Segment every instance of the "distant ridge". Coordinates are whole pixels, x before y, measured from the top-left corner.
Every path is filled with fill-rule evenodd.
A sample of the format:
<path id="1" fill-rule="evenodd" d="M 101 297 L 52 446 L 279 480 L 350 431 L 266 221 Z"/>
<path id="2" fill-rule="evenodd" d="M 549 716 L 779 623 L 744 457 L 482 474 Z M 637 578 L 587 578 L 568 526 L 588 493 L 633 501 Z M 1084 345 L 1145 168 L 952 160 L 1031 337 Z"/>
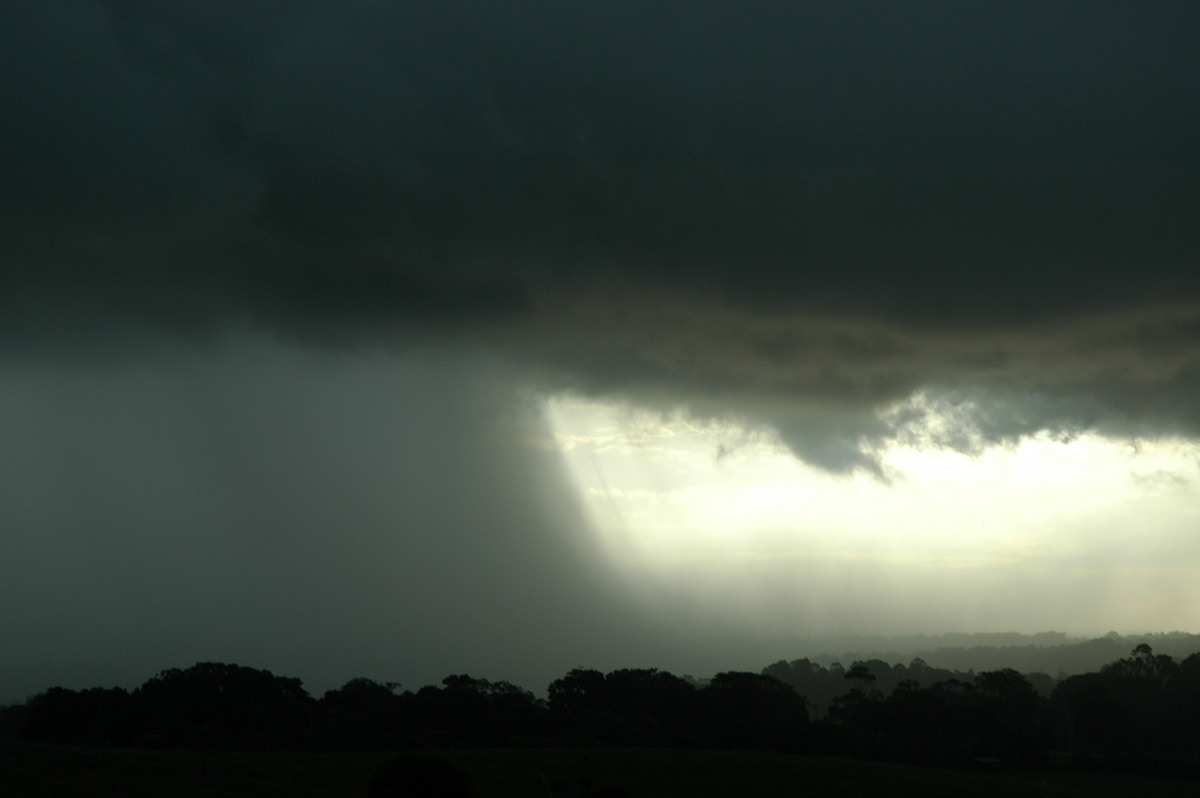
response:
<path id="1" fill-rule="evenodd" d="M 1096 638 L 1074 637 L 1062 632 L 1018 633 L 953 633 L 937 635 L 877 636 L 842 636 L 808 640 L 801 643 L 805 655 L 813 662 L 826 667 L 836 662 L 848 665 L 854 661 L 875 659 L 891 663 L 907 663 L 917 657 L 933 667 L 967 672 L 1012 668 L 1024 673 L 1045 673 L 1056 678 L 1096 671 L 1104 665 L 1126 656 L 1139 644 L 1147 643 L 1159 654 L 1165 654 L 1178 660 L 1200 650 L 1200 635 L 1175 631 L 1124 635 L 1114 632 Z"/>

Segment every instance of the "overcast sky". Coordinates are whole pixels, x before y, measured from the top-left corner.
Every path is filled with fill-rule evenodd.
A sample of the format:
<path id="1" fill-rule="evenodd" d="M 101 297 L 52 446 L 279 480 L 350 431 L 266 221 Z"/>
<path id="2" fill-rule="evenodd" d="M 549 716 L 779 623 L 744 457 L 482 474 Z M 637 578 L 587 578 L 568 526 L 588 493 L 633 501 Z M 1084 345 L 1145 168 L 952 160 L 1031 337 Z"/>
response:
<path id="1" fill-rule="evenodd" d="M 0 22 L 0 700 L 56 684 L 137 683 L 163 668 L 219 659 L 301 677 L 316 692 L 360 675 L 417 686 L 456 671 L 540 688 L 571 667 L 661 666 L 677 672 L 760 666 L 790 655 L 787 638 L 834 631 L 1104 630 L 1126 624 L 1197 631 L 1200 577 L 1200 458 L 1200 5 L 1193 2 L 487 2 L 372 0 L 5 0 Z M 981 507 L 999 536 L 938 561 Z M 998 473 L 1056 475 L 1055 500 L 1033 476 L 987 498 Z M 877 554 L 884 545 L 925 556 L 915 571 Z M 753 551 L 761 567 L 728 568 L 733 551 Z"/>

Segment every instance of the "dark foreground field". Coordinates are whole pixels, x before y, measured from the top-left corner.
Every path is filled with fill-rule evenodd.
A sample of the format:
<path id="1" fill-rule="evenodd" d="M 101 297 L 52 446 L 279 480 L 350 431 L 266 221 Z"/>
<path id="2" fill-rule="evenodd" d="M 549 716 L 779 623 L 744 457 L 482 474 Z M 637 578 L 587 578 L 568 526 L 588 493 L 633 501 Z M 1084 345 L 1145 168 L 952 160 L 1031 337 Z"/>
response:
<path id="1" fill-rule="evenodd" d="M 1133 794 L 1164 796 L 1196 796 L 1196 783 L 1063 772 L 970 773 L 932 770 L 836 759 L 747 752 L 711 752 L 640 749 L 557 749 L 547 750 L 450 751 L 441 755 L 469 774 L 479 798 L 538 796 L 581 798 L 598 795 L 620 798 L 739 796 L 747 798 L 824 795 L 853 796 L 1127 796 Z M 6 797 L 153 796 L 160 798 L 219 796 L 225 798 L 331 796 L 366 796 L 370 776 L 389 754 L 211 753 L 70 748 L 0 741 L 0 794 Z"/>

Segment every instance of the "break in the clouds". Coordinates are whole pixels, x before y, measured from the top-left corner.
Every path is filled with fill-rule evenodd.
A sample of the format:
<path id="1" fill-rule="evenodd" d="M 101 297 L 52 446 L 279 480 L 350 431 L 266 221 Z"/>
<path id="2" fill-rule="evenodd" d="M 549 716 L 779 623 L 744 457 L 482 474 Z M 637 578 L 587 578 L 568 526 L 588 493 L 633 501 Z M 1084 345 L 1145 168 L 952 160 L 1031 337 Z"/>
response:
<path id="1" fill-rule="evenodd" d="M 717 414 L 737 413 L 776 427 L 798 456 L 838 471 L 877 467 L 875 450 L 919 427 L 920 410 L 883 417 L 879 411 L 924 391 L 956 407 L 968 428 L 937 437 L 938 444 L 1012 439 L 1041 430 L 1111 429 L 1122 434 L 1194 433 L 1200 249 L 1200 77 L 1189 40 L 1198 11 L 1187 2 L 1135 7 L 1065 3 L 804 4 L 637 3 L 267 3 L 15 2 L 2 9 L 3 329 L 7 349 L 103 347 L 96 335 L 209 336 L 228 325 L 252 324 L 312 342 L 396 341 L 415 336 L 476 336 L 557 383 Z"/>
<path id="2" fill-rule="evenodd" d="M 423 678 L 469 667 L 483 648 L 541 668 L 487 676 L 544 679 L 575 665 L 624 666 L 622 641 L 667 639 L 643 617 L 655 611 L 688 638 L 663 594 L 634 609 L 579 530 L 585 527 L 556 455 L 539 451 L 538 397 L 568 394 L 675 413 L 777 441 L 816 470 L 886 483 L 905 471 L 897 450 L 984 453 L 1032 441 L 1194 439 L 1200 432 L 1200 66 L 1195 56 L 1196 3 L 956 2 L 403 2 L 399 0 L 8 0 L 0 4 L 0 439 L 3 602 L 2 632 L 48 662 L 81 650 L 152 649 L 161 668 L 217 655 L 288 670 L 286 645 L 329 652 L 320 678 L 335 679 L 333 659 L 371 668 L 405 654 Z M 811 591 L 848 619 L 860 604 L 832 599 L 849 584 L 837 570 L 812 576 Z M 1190 478 L 1166 469 L 1155 485 Z M 755 666 L 712 657 L 714 667 Z"/>

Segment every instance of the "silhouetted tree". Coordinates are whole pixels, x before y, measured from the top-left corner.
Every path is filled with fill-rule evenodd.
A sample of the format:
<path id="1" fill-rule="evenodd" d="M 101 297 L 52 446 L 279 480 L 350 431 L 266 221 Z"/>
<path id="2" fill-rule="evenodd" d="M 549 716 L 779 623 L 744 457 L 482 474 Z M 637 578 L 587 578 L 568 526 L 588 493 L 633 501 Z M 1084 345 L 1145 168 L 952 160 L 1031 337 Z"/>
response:
<path id="1" fill-rule="evenodd" d="M 675 745 L 696 743 L 696 730 L 692 720 L 695 710 L 695 687 L 689 682 L 670 673 L 652 669 L 619 669 L 606 675 L 594 670 L 576 669 L 551 684 L 548 691 L 549 703 L 559 730 L 577 745 L 599 742 L 626 745 Z"/>
<path id="2" fill-rule="evenodd" d="M 362 677 L 351 680 L 340 688 L 326 692 L 319 702 L 317 715 L 324 747 L 339 750 L 383 750 L 404 747 L 413 731 L 405 702 L 395 691 L 395 685 L 383 684 Z"/>
<path id="3" fill-rule="evenodd" d="M 421 745 L 427 747 L 443 747 L 449 744 L 495 747 L 526 743 L 544 736 L 546 727 L 546 707 L 530 693 L 505 681 L 493 683 L 483 679 L 476 679 L 464 674 L 445 677 L 441 690 L 428 685 L 409 698 L 424 730 Z"/>
<path id="4" fill-rule="evenodd" d="M 605 709 L 618 717 L 618 731 L 614 742 L 629 745 L 654 745 L 683 744 L 684 738 L 694 735 L 691 718 L 696 690 L 690 683 L 670 673 L 652 668 L 648 669 L 622 669 L 611 672 L 605 676 Z"/>
<path id="5" fill-rule="evenodd" d="M 1011 668 L 977 674 L 971 702 L 972 736 L 976 742 L 978 755 L 998 757 L 1007 764 L 1032 764 L 1039 758 L 1047 743 L 1045 736 L 1048 730 L 1047 713 L 1043 711 L 1043 700 L 1029 682 L 1019 673 Z"/>
<path id="6" fill-rule="evenodd" d="M 881 727 L 878 755 L 891 759 L 923 765 L 942 766 L 963 763 L 969 756 L 956 698 L 938 689 L 921 689 L 918 682 L 909 678 L 897 686 L 886 700 L 873 708 L 873 718 Z"/>
<path id="7" fill-rule="evenodd" d="M 1129 657 L 1110 663 L 1102 668 L 1100 672 L 1121 676 L 1153 680 L 1165 685 L 1178 671 L 1178 666 L 1169 655 L 1155 655 L 1150 645 L 1143 643 L 1135 647 Z"/>
<path id="8" fill-rule="evenodd" d="M 602 709 L 605 692 L 605 678 L 603 673 L 597 670 L 577 668 L 571 670 L 563 677 L 552 682 L 548 688 L 548 698 L 551 709 L 558 711 L 577 712 L 586 711 L 597 712 Z"/>
<path id="9" fill-rule="evenodd" d="M 28 707 L 23 703 L 0 707 L 0 739 L 16 739 L 23 736 L 26 728 L 28 715 Z"/>
<path id="10" fill-rule="evenodd" d="M 269 672 L 230 664 L 204 662 L 183 670 L 173 669 L 162 672 L 139 687 L 133 695 L 138 724 L 147 741 L 159 740 L 167 744 L 199 748 L 231 748 L 254 749 L 292 747 L 305 743 L 314 702 L 296 678 L 278 677 Z"/>
<path id="11" fill-rule="evenodd" d="M 1076 675 L 1065 680 L 1054 690 L 1053 701 L 1066 744 L 1080 762 L 1088 762 L 1095 766 L 1108 766 L 1165 772 L 1191 769 L 1193 757 L 1191 743 L 1196 739 L 1194 715 L 1185 715 L 1181 708 L 1189 706 L 1191 664 L 1185 669 L 1168 656 L 1155 654 L 1149 644 L 1138 644 L 1129 656 L 1104 666 L 1099 673 Z M 1190 705 L 1200 710 L 1200 701 Z"/>
<path id="12" fill-rule="evenodd" d="M 875 683 L 876 677 L 871 671 L 869 666 L 865 663 L 860 662 L 856 662 L 852 664 L 851 668 L 844 673 L 843 678 L 850 681 L 854 684 L 856 689 L 864 692 Z"/>
<path id="13" fill-rule="evenodd" d="M 1126 745 L 1126 737 L 1130 729 L 1130 712 L 1113 691 L 1112 679 L 1104 674 L 1093 673 L 1073 676 L 1059 684 L 1052 696 L 1062 728 L 1061 733 L 1067 748 L 1080 761 L 1090 758 L 1100 761 Z"/>
<path id="14" fill-rule="evenodd" d="M 92 688 L 80 691 L 54 687 L 29 699 L 24 707 L 22 735 L 28 739 L 67 744 L 82 744 L 106 746 L 128 744 L 132 735 L 130 695 L 123 689 Z"/>
<path id="15" fill-rule="evenodd" d="M 745 672 L 725 672 L 717 674 L 699 694 L 707 735 L 718 747 L 727 748 L 794 751 L 805 749 L 808 743 L 808 718 L 806 700 L 785 683 L 771 676 Z"/>

